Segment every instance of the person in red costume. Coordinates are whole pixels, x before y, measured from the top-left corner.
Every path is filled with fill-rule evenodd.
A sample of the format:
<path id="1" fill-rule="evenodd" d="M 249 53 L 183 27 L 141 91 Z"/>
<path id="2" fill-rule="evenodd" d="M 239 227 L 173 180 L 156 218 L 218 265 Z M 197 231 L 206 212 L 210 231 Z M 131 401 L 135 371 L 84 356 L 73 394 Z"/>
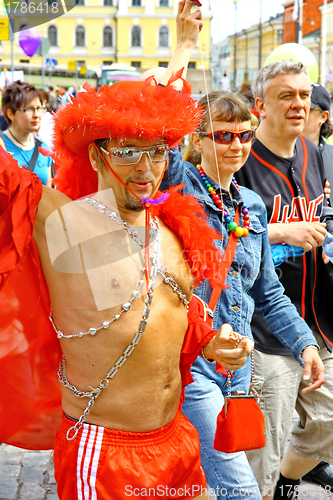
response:
<path id="1" fill-rule="evenodd" d="M 229 325 L 223 325 L 217 333 L 203 320 L 207 310 L 204 304 L 192 295 L 193 286 L 207 278 L 213 286 L 224 287 L 215 277 L 222 257 L 212 241 L 220 235 L 206 225 L 204 212 L 190 195 L 181 195 L 179 186 L 161 194 L 157 190 L 167 165 L 169 149 L 199 125 L 201 110 L 190 97 L 190 86 L 183 80 L 183 90 L 178 91 L 171 84 L 181 76 L 167 74 L 159 85 L 153 77 L 144 82 L 121 82 L 110 87 L 102 86 L 97 93 L 89 85 L 56 114 L 54 154 L 57 165 L 56 190 L 42 186 L 36 175 L 22 168 L 4 151 L 0 149 L 0 299 L 5 308 L 0 321 L 0 355 L 2 371 L 0 394 L 0 439 L 8 444 L 35 449 L 54 448 L 55 475 L 60 500 L 89 499 L 103 500 L 148 495 L 152 498 L 207 498 L 205 475 L 200 464 L 198 435 L 195 429 L 180 411 L 184 386 L 192 381 L 189 369 L 198 355 L 214 360 L 230 371 L 242 366 L 253 346 L 250 340 L 235 333 Z M 178 23 L 195 38 L 202 25 L 200 12 L 190 10 L 197 3 L 186 0 L 179 3 Z M 174 57 L 179 63 L 190 47 L 179 42 Z"/>

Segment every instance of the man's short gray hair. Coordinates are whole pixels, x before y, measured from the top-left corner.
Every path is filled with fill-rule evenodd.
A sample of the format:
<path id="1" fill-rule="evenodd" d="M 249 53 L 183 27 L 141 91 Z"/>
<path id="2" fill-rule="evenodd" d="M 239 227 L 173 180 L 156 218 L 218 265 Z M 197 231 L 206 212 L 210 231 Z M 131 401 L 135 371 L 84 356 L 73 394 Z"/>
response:
<path id="1" fill-rule="evenodd" d="M 282 74 L 299 74 L 304 73 L 308 75 L 307 69 L 305 65 L 301 62 L 296 62 L 292 60 L 284 60 L 272 63 L 260 69 L 252 86 L 254 98 L 260 98 L 264 100 L 266 95 L 269 84 L 272 79 Z"/>

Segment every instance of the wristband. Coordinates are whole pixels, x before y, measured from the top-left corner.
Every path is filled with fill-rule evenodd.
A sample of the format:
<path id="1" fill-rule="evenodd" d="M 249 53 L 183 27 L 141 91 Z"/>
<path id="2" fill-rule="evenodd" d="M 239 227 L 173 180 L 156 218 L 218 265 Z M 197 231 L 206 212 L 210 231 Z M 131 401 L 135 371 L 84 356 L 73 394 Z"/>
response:
<path id="1" fill-rule="evenodd" d="M 204 351 L 204 347 L 202 347 L 201 352 L 202 353 L 200 353 L 202 357 L 206 362 L 210 363 L 214 363 L 215 361 L 214 359 L 210 359 L 205 356 Z"/>

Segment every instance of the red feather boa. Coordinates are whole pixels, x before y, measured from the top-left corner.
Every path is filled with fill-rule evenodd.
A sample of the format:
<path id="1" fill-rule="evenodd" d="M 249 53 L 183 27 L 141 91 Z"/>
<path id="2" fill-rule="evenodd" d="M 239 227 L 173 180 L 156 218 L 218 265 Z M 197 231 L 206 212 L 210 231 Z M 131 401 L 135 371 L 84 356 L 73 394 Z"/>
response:
<path id="1" fill-rule="evenodd" d="M 213 239 L 221 239 L 221 235 L 214 229 L 208 226 L 206 221 L 207 217 L 204 210 L 194 197 L 188 194 L 183 194 L 180 192 L 184 185 L 179 185 L 171 188 L 166 192 L 172 195 L 160 205 L 152 205 L 150 209 L 152 215 L 160 217 L 167 226 L 180 238 L 182 247 L 191 267 L 192 274 L 195 278 L 195 285 L 198 286 L 205 279 L 209 280 L 211 286 L 217 286 L 224 288 L 222 281 L 215 278 L 220 267 L 222 257 L 222 253 L 215 247 Z M 161 193 L 157 193 L 157 198 Z"/>

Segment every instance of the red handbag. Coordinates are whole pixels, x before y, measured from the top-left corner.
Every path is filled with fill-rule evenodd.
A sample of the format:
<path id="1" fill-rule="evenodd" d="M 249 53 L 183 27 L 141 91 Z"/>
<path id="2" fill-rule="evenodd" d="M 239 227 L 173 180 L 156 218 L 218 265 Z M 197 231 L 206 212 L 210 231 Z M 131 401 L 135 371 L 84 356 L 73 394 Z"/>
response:
<path id="1" fill-rule="evenodd" d="M 228 371 L 227 388 L 228 386 L 228 394 L 225 398 L 225 403 L 217 419 L 217 425 L 214 443 L 214 449 L 221 452 L 230 453 L 254 449 L 258 449 L 264 447 L 266 443 L 265 436 L 265 418 L 257 402 L 260 398 L 253 385 L 254 365 L 253 352 L 251 352 L 251 379 L 249 395 L 238 393 L 231 395 L 231 375 Z M 237 242 L 237 238 L 231 233 L 225 250 L 224 257 L 221 268 L 218 273 L 218 277 L 224 282 L 228 273 L 235 254 Z M 213 311 L 221 292 L 220 288 L 215 287 L 212 291 L 211 297 L 209 303 L 209 308 Z M 234 221 L 238 224 L 239 216 L 238 206 L 237 208 Z M 211 326 L 212 322 L 212 317 L 208 317 L 207 321 Z"/>
<path id="2" fill-rule="evenodd" d="M 253 381 L 254 365 L 253 354 L 251 351 L 251 381 L 249 395 L 237 393 L 231 396 L 231 377 L 229 371 L 227 383 L 228 389 L 228 394 L 225 398 L 224 406 L 217 419 L 217 425 L 214 443 L 214 449 L 221 452 L 230 453 L 261 448 L 265 446 L 266 442 L 265 437 L 265 418 L 257 402 L 259 396 L 253 386 Z"/>

